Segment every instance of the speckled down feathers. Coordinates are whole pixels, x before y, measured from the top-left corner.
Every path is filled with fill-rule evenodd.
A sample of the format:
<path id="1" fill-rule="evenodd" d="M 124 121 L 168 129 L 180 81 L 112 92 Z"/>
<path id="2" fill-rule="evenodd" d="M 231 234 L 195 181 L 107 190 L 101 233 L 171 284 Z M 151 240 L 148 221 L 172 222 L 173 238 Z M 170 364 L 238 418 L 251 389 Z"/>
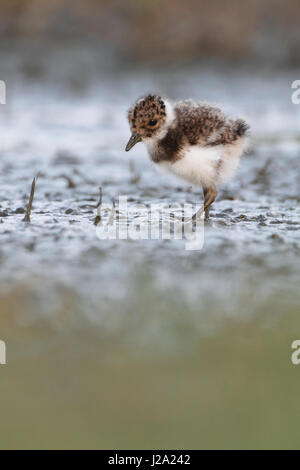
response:
<path id="1" fill-rule="evenodd" d="M 228 180 L 238 166 L 240 157 L 246 148 L 250 126 L 242 119 L 232 119 L 226 116 L 220 108 L 204 102 L 194 102 L 190 100 L 179 102 L 172 104 L 156 95 L 149 95 L 137 101 L 138 102 L 130 109 L 128 116 L 132 132 L 139 135 L 148 148 L 149 154 L 154 163 L 164 167 L 188 181 L 207 187 Z M 155 118 L 155 126 L 151 124 Z"/>
<path id="2" fill-rule="evenodd" d="M 128 112 L 128 118 L 131 130 L 133 133 L 137 133 L 142 136 L 146 138 L 150 138 L 156 133 L 157 129 L 161 128 L 166 120 L 166 106 L 164 102 L 160 96 L 150 95 L 140 98 L 132 108 Z M 153 120 L 157 120 L 156 124 L 150 127 L 149 122 Z"/>
<path id="3" fill-rule="evenodd" d="M 205 103 L 194 103 L 191 101 L 177 102 L 174 107 L 176 120 L 166 135 L 158 145 L 158 151 L 155 157 L 158 160 L 162 159 L 169 160 L 180 158 L 181 149 L 188 145 L 212 146 L 221 145 L 232 144 L 240 138 L 248 133 L 249 126 L 242 119 L 232 120 L 226 117 L 222 111 L 218 108 Z"/>

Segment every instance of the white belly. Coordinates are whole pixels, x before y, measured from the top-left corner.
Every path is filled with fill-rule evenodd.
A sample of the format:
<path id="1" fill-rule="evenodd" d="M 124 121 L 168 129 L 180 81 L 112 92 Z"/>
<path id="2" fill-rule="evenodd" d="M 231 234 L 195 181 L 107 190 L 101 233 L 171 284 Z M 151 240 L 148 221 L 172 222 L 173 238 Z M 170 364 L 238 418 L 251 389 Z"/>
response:
<path id="1" fill-rule="evenodd" d="M 228 180 L 232 175 L 236 169 L 239 163 L 240 157 L 244 150 L 247 142 L 245 138 L 243 138 L 233 144 L 229 145 L 220 145 L 212 147 L 192 146 L 188 147 L 182 158 L 173 163 L 167 162 L 158 163 L 160 167 L 169 171 L 181 178 L 193 184 L 209 187 L 212 184 L 217 184 Z"/>
<path id="2" fill-rule="evenodd" d="M 221 151 L 220 146 L 207 148 L 196 146 L 190 146 L 184 153 L 183 157 L 179 160 L 175 161 L 174 163 L 166 162 L 159 163 L 159 166 L 167 170 L 189 182 L 196 185 L 208 186 L 214 182 L 216 177 L 218 165 L 220 161 L 221 155 L 220 156 Z"/>

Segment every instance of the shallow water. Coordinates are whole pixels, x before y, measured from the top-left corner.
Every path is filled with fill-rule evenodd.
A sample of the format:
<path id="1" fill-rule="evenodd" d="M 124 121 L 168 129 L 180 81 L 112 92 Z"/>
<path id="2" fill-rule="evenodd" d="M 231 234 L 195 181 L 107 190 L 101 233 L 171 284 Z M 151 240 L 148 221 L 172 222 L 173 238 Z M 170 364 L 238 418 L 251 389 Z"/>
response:
<path id="1" fill-rule="evenodd" d="M 212 352 L 213 367 L 210 371 L 200 359 L 222 343 L 225 351 L 236 342 L 235 329 L 245 339 L 249 333 L 252 342 L 266 329 L 278 339 L 278 329 L 286 329 L 285 315 L 291 315 L 298 328 L 300 266 L 299 262 L 300 196 L 300 107 L 291 103 L 291 83 L 296 77 L 294 72 L 230 71 L 220 68 L 190 68 L 184 71 L 130 71 L 93 76 L 84 86 L 71 88 L 68 75 L 50 77 L 26 82 L 17 66 L 6 104 L 0 108 L 1 143 L 0 264 L 2 324 L 1 336 L 8 344 L 9 358 L 2 390 L 4 403 L 18 383 L 17 373 L 29 396 L 37 389 L 36 401 L 29 399 L 35 425 L 43 429 L 36 406 L 42 408 L 42 416 L 47 417 L 70 396 L 74 403 L 66 406 L 64 428 L 68 435 L 70 420 L 87 427 L 87 439 L 76 433 L 61 437 L 60 444 L 73 447 L 81 440 L 83 446 L 146 445 L 146 440 L 139 437 L 139 425 L 154 447 L 160 445 L 153 433 L 161 419 L 166 429 L 161 438 L 168 446 L 189 446 L 179 431 L 168 435 L 171 412 L 154 409 L 160 399 L 158 390 L 153 392 L 157 400 L 152 402 L 143 389 L 140 405 L 129 401 L 128 406 L 134 415 L 145 404 L 144 421 L 138 425 L 130 416 L 115 413 L 121 397 L 108 395 L 117 387 L 126 387 L 128 377 L 142 378 L 151 390 L 151 378 L 161 384 L 162 401 L 167 407 L 169 387 L 177 386 L 184 404 L 191 398 L 191 408 L 186 404 L 187 416 L 181 410 L 178 425 L 190 438 L 191 445 L 218 446 L 201 429 L 198 441 L 192 408 L 203 391 L 200 376 L 205 383 L 205 396 L 212 394 L 217 382 L 231 380 L 237 388 L 243 376 L 243 369 L 249 366 L 255 383 L 261 380 L 260 362 L 268 364 L 262 340 L 255 350 L 255 359 L 248 359 L 252 347 L 235 345 L 242 355 L 234 371 L 235 358 L 225 356 L 223 365 L 228 374 L 223 377 Z M 220 103 L 232 114 L 245 116 L 252 128 L 252 145 L 235 178 L 222 187 L 211 212 L 211 221 L 204 226 L 204 247 L 200 250 L 186 251 L 186 240 L 99 240 L 94 223 L 100 185 L 103 192 L 103 218 L 108 220 L 113 201 L 126 194 L 130 206 L 155 204 L 161 207 L 176 204 L 199 204 L 202 200 L 201 191 L 167 175 L 156 173 L 141 144 L 128 155 L 124 150 L 129 134 L 126 116 L 127 107 L 145 91 L 155 91 L 173 98 L 192 97 Z M 238 440 L 242 428 L 240 445 L 263 445 L 267 440 L 255 438 L 255 423 L 250 437 L 242 409 L 248 415 L 251 407 L 245 402 L 228 439 L 223 432 L 218 444 L 228 447 Z M 45 442 L 39 433 L 27 440 L 25 424 L 18 433 L 17 440 L 24 447 L 55 445 L 55 422 L 45 434 Z M 89 422 L 98 399 L 90 394 L 93 387 L 100 392 L 101 384 L 97 371 L 106 377 L 105 401 L 111 405 L 112 415 L 103 409 L 94 423 Z M 30 225 L 22 222 L 32 179 L 38 175 Z M 197 414 L 197 419 L 218 421 L 213 410 L 217 405 L 226 409 L 226 396 L 219 396 L 205 415 Z M 104 414 L 106 426 L 113 419 L 108 435 L 102 430 L 98 442 L 94 432 Z M 93 406 L 80 413 L 74 404 L 83 402 L 85 396 L 91 398 Z M 83 368 L 77 378 L 68 375 L 67 368 L 75 371 L 78 360 Z M 290 367 L 290 339 L 284 344 L 286 365 Z M 121 432 L 130 422 L 135 430 L 127 440 Z M 10 439 L 3 428 L 1 435 L 4 447 L 14 445 Z M 20 371 L 21 363 L 32 377 L 32 386 Z M 38 379 L 44 367 L 50 367 L 49 378 Z M 47 394 L 56 380 L 59 384 L 53 396 Z M 15 411 L 11 421 L 20 428 L 19 417 Z M 148 380 L 141 369 L 150 365 Z M 282 372 L 274 368 L 274 382 Z M 280 433 L 275 440 L 285 446 Z M 151 408 L 157 420 L 151 424 Z M 88 381 L 88 390 L 83 389 L 82 381 Z M 174 395 L 170 402 L 175 407 L 177 400 Z M 265 343 L 273 347 L 270 337 Z M 110 374 L 121 374 L 118 380 Z M 20 404 L 19 413 L 26 415 Z M 291 333 L 299 336 L 295 327 Z"/>
<path id="2" fill-rule="evenodd" d="M 262 283 L 266 297 L 280 289 L 293 290 L 299 280 L 299 265 L 298 261 L 300 216 L 299 195 L 300 166 L 298 162 L 300 148 L 299 131 L 300 109 L 289 101 L 289 88 L 293 77 L 284 74 L 271 81 L 271 77 L 221 71 L 195 69 L 171 75 L 169 82 L 167 73 L 159 72 L 155 77 L 133 72 L 122 76 L 96 80 L 82 93 L 67 94 L 68 88 L 40 83 L 30 86 L 16 80 L 6 106 L 1 108 L 2 141 L 1 164 L 2 183 L 1 212 L 1 276 L 6 288 L 13 289 L 16 284 L 25 282 L 33 292 L 41 287 L 35 285 L 37 275 L 47 284 L 48 296 L 58 297 L 56 284 L 74 291 L 82 306 L 82 314 L 87 321 L 102 322 L 102 315 L 95 307 L 103 294 L 106 298 L 107 309 L 113 308 L 122 299 L 122 306 L 131 303 L 137 280 L 146 277 L 149 288 L 167 293 L 171 288 L 189 307 L 198 308 L 198 297 L 232 312 L 232 301 L 243 304 L 243 297 L 254 284 Z M 201 251 L 186 251 L 184 240 L 98 240 L 94 224 L 99 185 L 103 192 L 103 203 L 108 209 L 103 215 L 109 216 L 113 201 L 125 195 L 132 210 L 138 204 L 157 204 L 162 207 L 174 204 L 201 204 L 201 191 L 167 175 L 158 174 L 149 161 L 144 148 L 139 144 L 129 155 L 124 152 L 128 132 L 126 109 L 141 92 L 149 88 L 171 96 L 205 98 L 219 102 L 234 115 L 244 115 L 251 124 L 253 139 L 250 151 L 244 158 L 236 177 L 222 188 L 212 210 L 211 222 L 204 227 L 204 245 Z M 22 223 L 32 180 L 38 174 L 31 225 Z M 217 287 L 214 276 L 222 272 L 231 274 L 218 277 Z M 224 295 L 227 291 L 229 295 L 224 304 Z M 45 309 L 54 308 L 45 302 Z M 39 306 L 37 318 L 42 314 Z"/>

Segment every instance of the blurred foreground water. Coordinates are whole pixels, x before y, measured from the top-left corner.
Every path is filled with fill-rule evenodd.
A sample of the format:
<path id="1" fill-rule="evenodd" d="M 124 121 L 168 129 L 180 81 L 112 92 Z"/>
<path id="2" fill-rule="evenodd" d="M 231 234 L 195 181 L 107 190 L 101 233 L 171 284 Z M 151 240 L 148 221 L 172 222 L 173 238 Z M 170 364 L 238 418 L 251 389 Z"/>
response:
<path id="1" fill-rule="evenodd" d="M 300 107 L 291 103 L 291 82 L 299 77 L 295 71 L 231 70 L 213 65 L 174 70 L 114 70 L 110 67 L 88 72 L 92 57 L 85 59 L 58 51 L 51 57 L 27 60 L 1 53 L 6 65 L 3 71 L 7 84 L 7 104 L 0 108 L 1 141 L 0 262 L 0 299 L 1 319 L 0 338 L 7 343 L 7 366 L 0 366 L 0 394 L 1 400 L 0 447 L 170 448 L 257 447 L 297 447 L 300 381 L 297 367 L 291 364 L 291 342 L 299 337 L 300 221 Z M 173 99 L 192 98 L 217 102 L 231 114 L 244 116 L 251 124 L 253 137 L 251 147 L 234 179 L 222 188 L 211 214 L 211 222 L 205 226 L 203 250 L 187 252 L 184 240 L 98 240 L 94 224 L 99 186 L 103 189 L 103 203 L 111 207 L 112 200 L 127 194 L 129 204 L 200 204 L 202 191 L 154 170 L 142 145 L 137 145 L 129 155 L 124 152 L 129 133 L 125 110 L 144 92 L 156 92 Z M 30 224 L 22 222 L 32 179 L 39 173 Z M 65 59 L 78 67 L 71 71 Z"/>

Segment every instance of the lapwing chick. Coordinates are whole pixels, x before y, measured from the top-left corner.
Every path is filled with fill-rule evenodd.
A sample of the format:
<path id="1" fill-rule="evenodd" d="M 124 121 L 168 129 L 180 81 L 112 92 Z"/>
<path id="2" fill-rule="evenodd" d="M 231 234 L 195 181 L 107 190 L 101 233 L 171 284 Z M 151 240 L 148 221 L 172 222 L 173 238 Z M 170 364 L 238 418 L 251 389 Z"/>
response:
<path id="1" fill-rule="evenodd" d="M 172 103 L 156 95 L 148 95 L 139 99 L 128 112 L 128 120 L 132 134 L 126 147 L 127 152 L 137 143 L 142 141 L 146 146 L 151 159 L 155 165 L 168 170 L 172 173 L 195 185 L 202 186 L 204 194 L 204 209 L 206 218 L 209 218 L 209 210 L 217 195 L 217 185 L 225 182 L 232 176 L 238 165 L 241 157 L 247 146 L 249 131 L 249 125 L 242 119 L 232 119 L 226 116 L 219 108 L 204 102 L 195 102 L 190 100 Z"/>

